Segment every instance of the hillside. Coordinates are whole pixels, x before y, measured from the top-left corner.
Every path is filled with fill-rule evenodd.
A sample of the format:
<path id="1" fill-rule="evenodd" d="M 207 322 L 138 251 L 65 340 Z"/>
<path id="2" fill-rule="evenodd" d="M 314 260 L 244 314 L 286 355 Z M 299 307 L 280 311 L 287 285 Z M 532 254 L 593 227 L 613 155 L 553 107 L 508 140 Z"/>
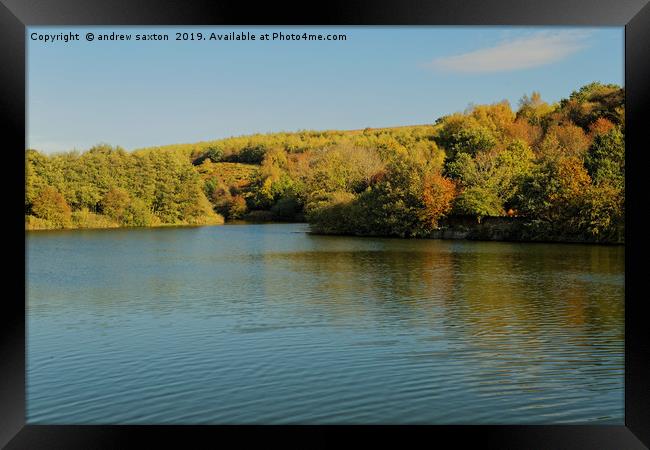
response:
<path id="1" fill-rule="evenodd" d="M 597 242 L 620 241 L 624 224 L 624 90 L 617 86 L 592 83 L 574 92 L 558 103 L 548 104 L 536 93 L 522 98 L 516 111 L 506 102 L 475 106 L 463 112 L 445 116 L 428 125 L 341 131 L 308 131 L 249 135 L 204 142 L 138 149 L 130 152 L 108 146 L 97 146 L 86 152 L 46 156 L 34 150 L 27 150 L 26 221 L 29 229 L 120 226 L 195 225 L 220 223 L 224 219 L 308 220 L 315 232 L 342 234 L 428 237 L 452 218 L 517 217 L 518 223 L 526 223 L 528 234 L 542 238 L 557 236 L 586 236 Z"/>

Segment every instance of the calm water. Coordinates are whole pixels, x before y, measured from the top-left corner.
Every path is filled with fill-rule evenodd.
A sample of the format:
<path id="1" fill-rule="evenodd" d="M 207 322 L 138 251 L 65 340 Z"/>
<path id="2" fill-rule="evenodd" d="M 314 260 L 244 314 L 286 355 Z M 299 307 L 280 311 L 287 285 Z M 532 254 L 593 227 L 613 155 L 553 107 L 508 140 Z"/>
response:
<path id="1" fill-rule="evenodd" d="M 619 247 L 312 236 L 304 224 L 234 225 L 216 227 L 50 232 L 29 233 L 27 237 L 27 398 L 27 414 L 29 423 L 430 423 L 624 423 L 624 249 Z"/>

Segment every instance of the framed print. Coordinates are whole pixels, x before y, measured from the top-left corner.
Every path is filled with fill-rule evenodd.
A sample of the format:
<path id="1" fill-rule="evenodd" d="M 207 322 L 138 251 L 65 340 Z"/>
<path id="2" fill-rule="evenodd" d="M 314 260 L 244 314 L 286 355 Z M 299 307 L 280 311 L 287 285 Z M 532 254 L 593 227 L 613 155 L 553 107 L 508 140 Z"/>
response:
<path id="1" fill-rule="evenodd" d="M 8 448 L 111 448 L 132 446 L 136 437 L 182 443 L 193 440 L 280 438 L 298 443 L 346 432 L 385 440 L 411 436 L 498 448 L 647 448 L 650 441 L 648 347 L 643 292 L 643 152 L 648 140 L 643 125 L 649 102 L 650 7 L 645 0 L 593 4 L 585 1 L 530 3 L 496 1 L 323 4 L 314 11 L 269 4 L 257 9 L 231 2 L 1 1 L 2 97 L 11 167 L 5 177 L 12 206 L 8 229 L 26 236 L 7 258 L 12 269 L 3 317 L 0 442 Z"/>

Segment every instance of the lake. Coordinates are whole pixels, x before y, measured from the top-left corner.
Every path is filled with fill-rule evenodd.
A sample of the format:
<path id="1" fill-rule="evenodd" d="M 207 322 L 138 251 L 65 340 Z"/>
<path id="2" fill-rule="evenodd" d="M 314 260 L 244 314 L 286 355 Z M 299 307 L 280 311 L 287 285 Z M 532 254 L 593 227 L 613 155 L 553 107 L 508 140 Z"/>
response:
<path id="1" fill-rule="evenodd" d="M 242 224 L 192 228 L 81 230 L 27 233 L 27 422 L 33 424 L 286 424 L 537 424 L 624 424 L 624 247 L 611 246 L 339 237 L 310 235 L 306 224 Z"/>

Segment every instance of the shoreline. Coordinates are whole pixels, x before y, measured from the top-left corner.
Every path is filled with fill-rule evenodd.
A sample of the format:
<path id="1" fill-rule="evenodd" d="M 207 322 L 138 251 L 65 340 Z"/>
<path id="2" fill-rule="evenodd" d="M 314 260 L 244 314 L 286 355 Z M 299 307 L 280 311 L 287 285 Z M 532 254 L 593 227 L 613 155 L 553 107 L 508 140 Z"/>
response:
<path id="1" fill-rule="evenodd" d="M 526 235 L 526 231 L 517 226 L 507 230 L 501 229 L 497 230 L 486 228 L 492 224 L 483 222 L 483 224 L 476 224 L 472 227 L 462 226 L 443 226 L 434 231 L 431 236 L 408 237 L 374 234 L 330 233 L 308 230 L 307 234 L 318 236 L 335 236 L 365 238 L 376 238 L 410 240 L 449 240 L 491 242 L 571 244 L 580 244 L 610 246 L 625 246 L 624 240 L 617 241 L 607 240 L 597 240 L 592 238 L 576 236 L 537 236 Z M 216 224 L 165 224 L 142 227 L 127 226 L 107 227 L 78 227 L 47 229 L 33 229 L 25 228 L 25 232 L 48 232 L 96 230 L 136 230 L 170 228 L 186 228 L 251 225 L 294 224 L 310 224 L 304 221 L 256 221 L 234 220 Z"/>
<path id="2" fill-rule="evenodd" d="M 342 233 L 338 234 L 309 231 L 306 233 L 316 236 L 333 236 L 363 238 L 374 238 L 404 240 L 434 240 L 480 242 L 501 242 L 516 243 L 539 244 L 554 244 L 593 245 L 615 247 L 624 247 L 626 242 L 620 242 L 598 241 L 582 239 L 568 239 L 564 240 L 558 239 L 554 240 L 550 238 L 531 239 L 499 238 L 471 237 L 455 237 L 439 235 L 437 236 L 411 237 L 406 237 L 383 235 L 364 235 L 346 234 Z"/>

